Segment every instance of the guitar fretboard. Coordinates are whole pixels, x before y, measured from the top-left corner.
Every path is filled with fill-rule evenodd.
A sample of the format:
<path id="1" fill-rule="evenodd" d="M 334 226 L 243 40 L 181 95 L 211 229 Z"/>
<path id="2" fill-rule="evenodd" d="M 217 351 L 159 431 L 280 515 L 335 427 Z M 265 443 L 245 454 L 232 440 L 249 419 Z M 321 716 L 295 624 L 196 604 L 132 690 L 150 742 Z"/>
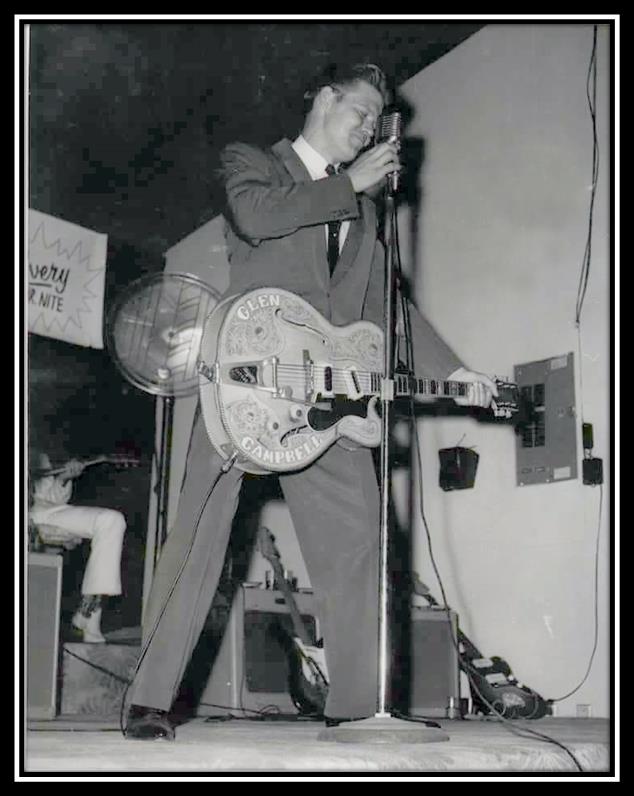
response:
<path id="1" fill-rule="evenodd" d="M 464 382 L 439 380 L 437 379 L 424 379 L 404 374 L 396 374 L 394 379 L 395 383 L 395 395 L 398 397 L 420 395 L 424 395 L 436 397 L 445 397 L 452 398 L 466 396 L 468 385 Z M 376 381 L 375 391 L 379 392 L 382 376 L 379 374 L 371 374 Z"/>
<path id="2" fill-rule="evenodd" d="M 419 378 L 405 374 L 396 374 L 394 380 L 396 397 L 416 396 L 416 395 L 453 398 L 467 395 L 468 384 L 464 382 Z M 367 395 L 379 395 L 381 390 L 382 374 L 375 372 L 358 372 L 356 375 L 359 391 Z M 332 375 L 332 382 L 335 392 L 346 392 L 344 378 L 333 368 Z"/>
<path id="3" fill-rule="evenodd" d="M 300 384 L 304 387 L 307 380 L 313 381 L 318 387 L 322 385 L 325 390 L 340 395 L 349 395 L 351 388 L 361 395 L 370 396 L 379 395 L 381 391 L 382 374 L 377 372 L 362 371 L 354 368 L 344 369 L 321 365 L 311 366 L 309 371 L 306 367 L 281 365 L 278 368 L 278 374 L 284 383 L 293 386 Z M 462 382 L 419 378 L 406 374 L 395 374 L 395 397 L 414 396 L 423 396 L 455 398 L 467 395 L 468 383 Z M 252 375 L 253 384 L 256 380 L 256 371 Z M 247 367 L 233 370 L 247 371 Z M 239 378 L 233 374 L 235 381 Z"/>

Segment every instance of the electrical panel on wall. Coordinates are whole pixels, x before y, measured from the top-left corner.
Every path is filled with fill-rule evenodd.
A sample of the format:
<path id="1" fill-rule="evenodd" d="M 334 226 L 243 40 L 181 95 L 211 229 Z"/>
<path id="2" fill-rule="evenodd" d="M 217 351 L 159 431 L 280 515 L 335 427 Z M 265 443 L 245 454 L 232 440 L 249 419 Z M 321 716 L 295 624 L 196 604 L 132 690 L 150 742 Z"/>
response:
<path id="1" fill-rule="evenodd" d="M 577 431 L 574 382 L 573 352 L 558 357 L 517 365 L 514 369 L 514 380 L 517 384 L 522 403 L 526 411 L 526 421 L 517 428 L 516 448 L 517 484 L 521 486 L 548 483 L 577 478 Z"/>

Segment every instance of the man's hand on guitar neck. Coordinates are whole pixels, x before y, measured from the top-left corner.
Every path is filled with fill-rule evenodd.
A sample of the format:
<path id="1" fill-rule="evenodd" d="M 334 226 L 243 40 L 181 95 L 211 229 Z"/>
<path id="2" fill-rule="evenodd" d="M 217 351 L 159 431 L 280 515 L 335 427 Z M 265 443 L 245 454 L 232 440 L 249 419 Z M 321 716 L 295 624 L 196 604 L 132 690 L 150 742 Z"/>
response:
<path id="1" fill-rule="evenodd" d="M 455 403 L 461 406 L 474 406 L 487 408 L 491 405 L 492 399 L 498 395 L 498 389 L 495 383 L 490 377 L 485 374 L 469 370 L 461 366 L 448 377 L 448 381 L 468 382 L 469 385 L 466 396 L 454 398 Z"/>

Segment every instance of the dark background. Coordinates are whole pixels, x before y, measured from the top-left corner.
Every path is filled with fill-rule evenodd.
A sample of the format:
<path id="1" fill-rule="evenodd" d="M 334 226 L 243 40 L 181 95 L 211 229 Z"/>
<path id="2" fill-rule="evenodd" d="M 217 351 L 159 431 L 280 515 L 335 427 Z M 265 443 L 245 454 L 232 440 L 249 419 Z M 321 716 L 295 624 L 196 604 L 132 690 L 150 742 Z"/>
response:
<path id="1" fill-rule="evenodd" d="M 330 62 L 367 60 L 381 64 L 396 88 L 483 26 L 459 22 L 351 22 L 32 22 L 30 26 L 30 80 L 27 124 L 30 133 L 28 207 L 108 235 L 105 316 L 123 290 L 135 279 L 164 269 L 163 252 L 223 210 L 222 188 L 215 175 L 219 150 L 230 141 L 239 140 L 269 146 L 283 136 L 294 137 L 302 127 L 302 90 L 310 77 Z M 107 350 L 100 351 L 30 334 L 26 341 L 29 446 L 47 449 L 54 460 L 117 452 L 137 454 L 140 466 L 122 471 L 104 464 L 88 469 L 76 484 L 74 502 L 119 508 L 128 520 L 122 568 L 124 595 L 113 603 L 103 628 L 139 624 L 144 553 L 154 440 L 155 398 L 132 386 L 118 370 Z M 65 593 L 77 594 L 86 551 L 85 544 L 68 554 L 78 566 L 65 569 Z"/>

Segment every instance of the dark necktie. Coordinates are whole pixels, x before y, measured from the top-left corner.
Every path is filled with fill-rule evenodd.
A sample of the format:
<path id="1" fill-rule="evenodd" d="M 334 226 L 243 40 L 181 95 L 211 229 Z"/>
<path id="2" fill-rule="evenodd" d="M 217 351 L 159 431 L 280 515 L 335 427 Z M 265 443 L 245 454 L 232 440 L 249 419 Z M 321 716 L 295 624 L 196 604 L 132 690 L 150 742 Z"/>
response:
<path id="1" fill-rule="evenodd" d="M 339 255 L 339 238 L 341 221 L 330 221 L 328 224 L 328 242 L 327 251 L 330 274 L 332 275 L 336 266 Z M 326 172 L 329 177 L 337 173 L 337 169 L 331 164 L 326 165 Z"/>

